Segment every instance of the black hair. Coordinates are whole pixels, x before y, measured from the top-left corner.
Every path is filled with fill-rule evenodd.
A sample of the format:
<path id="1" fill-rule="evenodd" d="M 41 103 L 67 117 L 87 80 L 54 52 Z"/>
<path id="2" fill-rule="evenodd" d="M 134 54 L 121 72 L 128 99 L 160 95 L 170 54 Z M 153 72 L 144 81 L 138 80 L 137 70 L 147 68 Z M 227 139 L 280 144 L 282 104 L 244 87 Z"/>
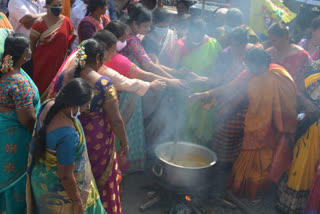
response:
<path id="1" fill-rule="evenodd" d="M 86 16 L 90 15 L 92 13 L 98 9 L 101 8 L 106 7 L 108 5 L 107 0 L 89 0 L 87 4 L 87 11 Z"/>
<path id="2" fill-rule="evenodd" d="M 318 16 L 314 19 L 313 20 L 311 26 L 312 29 L 315 30 L 319 29 L 320 27 L 320 16 Z"/>
<path id="3" fill-rule="evenodd" d="M 50 5 L 53 1 L 54 0 L 46 0 L 46 5 Z"/>
<path id="4" fill-rule="evenodd" d="M 226 24 L 230 26 L 231 27 L 241 26 L 243 24 L 243 20 L 244 18 L 243 14 L 241 10 L 237 8 L 232 8 L 228 10 L 225 16 L 225 20 Z"/>
<path id="5" fill-rule="evenodd" d="M 116 44 L 118 40 L 117 39 L 115 35 L 111 32 L 107 30 L 99 30 L 93 37 L 93 39 L 97 41 L 102 44 L 104 49 L 108 51 L 112 46 Z"/>
<path id="6" fill-rule="evenodd" d="M 274 23 L 270 26 L 268 30 L 268 34 L 274 35 L 280 37 L 288 37 L 289 39 L 289 31 L 288 27 L 283 23 L 281 22 L 277 22 L 275 23 Z"/>
<path id="7" fill-rule="evenodd" d="M 163 8 L 157 8 L 157 10 L 156 8 L 152 14 L 152 20 L 153 24 L 157 24 L 165 22 L 169 22 L 170 16 L 167 10 Z"/>
<path id="8" fill-rule="evenodd" d="M 179 0 L 176 4 L 176 6 L 179 6 L 177 5 L 181 3 L 184 4 L 187 9 L 188 9 L 193 5 L 195 4 L 195 1 L 187 0 Z"/>
<path id="9" fill-rule="evenodd" d="M 17 33 L 15 34 L 10 34 L 5 40 L 4 49 L 4 53 L 3 53 L 1 62 L 3 62 L 3 59 L 8 55 L 12 56 L 13 64 L 14 67 L 18 61 L 22 56 L 23 54 L 27 53 L 27 52 L 30 47 L 30 42 L 28 38 L 25 35 Z M 0 78 L 1 76 L 1 71 L 0 73 Z"/>
<path id="10" fill-rule="evenodd" d="M 131 24 L 135 21 L 137 25 L 139 25 L 145 22 L 153 21 L 152 20 L 152 13 L 145 7 L 140 3 L 132 3 L 127 7 L 128 13 L 128 15 L 124 16 L 122 20 L 123 20 L 124 23 Z"/>
<path id="11" fill-rule="evenodd" d="M 112 21 L 103 28 L 108 31 L 109 31 L 114 34 L 117 38 L 118 39 L 124 35 L 126 33 L 127 29 L 127 25 L 124 23 L 118 20 L 113 20 L 115 21 Z"/>
<path id="12" fill-rule="evenodd" d="M 51 107 L 48 112 L 44 120 L 40 129 L 35 133 L 33 151 L 33 156 L 34 160 L 38 162 L 40 159 L 44 158 L 46 147 L 46 130 L 51 121 L 58 112 L 65 108 L 71 107 L 82 106 L 89 102 L 92 97 L 92 87 L 84 80 L 80 78 L 76 78 L 71 80 L 65 85 L 61 88 L 55 99 L 55 103 Z"/>
<path id="13" fill-rule="evenodd" d="M 234 40 L 235 41 L 242 45 L 246 45 L 247 44 L 249 39 L 248 35 L 248 31 L 245 28 L 241 27 L 237 27 L 233 29 L 232 30 L 228 35 L 228 41 Z"/>
<path id="14" fill-rule="evenodd" d="M 85 41 L 84 41 L 81 46 L 84 47 L 84 51 L 86 55 L 87 56 L 85 60 L 86 64 L 95 64 L 96 62 L 96 56 L 100 56 L 99 57 L 102 62 L 104 55 L 104 51 L 103 47 L 97 40 L 93 39 L 89 39 Z M 78 65 L 76 68 L 74 75 L 75 79 L 76 78 L 80 77 L 81 67 Z"/>
<path id="15" fill-rule="evenodd" d="M 271 63 L 272 59 L 271 55 L 264 50 L 264 49 L 256 47 L 252 47 L 254 48 L 250 48 L 246 53 L 245 60 L 245 62 L 258 66 L 266 66 L 268 67 Z"/>
<path id="16" fill-rule="evenodd" d="M 189 24 L 188 22 L 188 27 L 189 31 L 194 32 L 201 32 L 205 33 L 207 30 L 207 25 L 205 21 L 201 18 L 197 17 L 198 18 L 191 18 Z"/>

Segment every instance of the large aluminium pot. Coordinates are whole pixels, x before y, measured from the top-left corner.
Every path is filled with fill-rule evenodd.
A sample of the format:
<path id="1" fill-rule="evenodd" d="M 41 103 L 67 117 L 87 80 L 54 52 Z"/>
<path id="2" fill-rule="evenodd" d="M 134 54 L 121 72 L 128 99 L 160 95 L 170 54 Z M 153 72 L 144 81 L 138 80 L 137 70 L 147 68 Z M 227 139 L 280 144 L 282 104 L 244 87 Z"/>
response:
<path id="1" fill-rule="evenodd" d="M 176 188 L 189 189 L 193 189 L 208 184 L 212 178 L 213 167 L 217 160 L 217 157 L 215 153 L 206 147 L 191 143 L 185 142 L 169 142 L 156 145 L 154 152 L 157 160 L 156 161 L 152 168 L 152 171 L 155 176 L 159 178 L 160 182 L 172 186 Z M 187 158 L 193 155 L 199 156 L 206 161 L 207 164 L 205 166 L 197 167 L 190 167 L 180 166 L 184 164 L 177 165 L 173 160 L 176 155 L 183 155 L 185 154 Z"/>

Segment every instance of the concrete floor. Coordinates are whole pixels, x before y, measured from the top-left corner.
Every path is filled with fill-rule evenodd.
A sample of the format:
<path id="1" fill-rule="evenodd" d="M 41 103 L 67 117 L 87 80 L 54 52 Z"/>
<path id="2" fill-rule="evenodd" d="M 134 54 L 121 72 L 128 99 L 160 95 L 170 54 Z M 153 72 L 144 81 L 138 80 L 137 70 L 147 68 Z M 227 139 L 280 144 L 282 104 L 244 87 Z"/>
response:
<path id="1" fill-rule="evenodd" d="M 147 199 L 147 192 L 149 191 L 144 187 L 150 186 L 153 182 L 152 177 L 147 175 L 143 173 L 135 173 L 124 176 L 122 198 L 122 208 L 124 214 L 163 214 L 168 213 L 168 202 L 161 202 L 148 210 L 141 212 L 139 209 L 140 205 L 144 203 Z M 240 199 L 240 201 L 248 207 L 253 213 L 258 214 L 276 214 L 278 213 L 275 209 L 276 189 L 275 189 L 258 197 L 258 200 L 252 201 L 245 199 Z M 207 210 L 208 214 L 238 214 L 247 213 L 242 211 L 237 207 L 234 209 L 227 208 L 214 200 L 211 200 L 202 206 Z M 214 184 L 212 191 L 213 195 L 219 198 L 223 198 L 224 192 L 226 191 L 225 186 L 225 182 L 227 179 L 227 175 L 223 174 L 220 174 L 217 179 L 213 180 Z"/>

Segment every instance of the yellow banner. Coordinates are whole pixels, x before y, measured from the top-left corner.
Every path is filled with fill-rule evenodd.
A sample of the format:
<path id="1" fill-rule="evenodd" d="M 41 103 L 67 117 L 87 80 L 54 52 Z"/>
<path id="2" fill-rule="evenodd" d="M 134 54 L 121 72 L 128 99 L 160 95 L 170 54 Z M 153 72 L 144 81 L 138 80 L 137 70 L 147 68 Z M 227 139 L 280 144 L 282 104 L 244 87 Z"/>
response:
<path id="1" fill-rule="evenodd" d="M 250 21 L 249 26 L 257 33 L 262 33 L 267 34 L 267 28 L 275 21 L 281 20 L 287 23 L 291 22 L 296 16 L 296 14 L 291 11 L 279 0 L 252 0 L 251 2 L 250 17 Z"/>

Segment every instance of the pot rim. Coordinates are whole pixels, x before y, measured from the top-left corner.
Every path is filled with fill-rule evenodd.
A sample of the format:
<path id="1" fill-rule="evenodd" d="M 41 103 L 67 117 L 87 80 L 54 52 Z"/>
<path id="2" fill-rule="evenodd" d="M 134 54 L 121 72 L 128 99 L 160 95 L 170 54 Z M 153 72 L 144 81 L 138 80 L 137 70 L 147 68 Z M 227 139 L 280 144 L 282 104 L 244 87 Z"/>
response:
<path id="1" fill-rule="evenodd" d="M 187 169 L 205 169 L 210 167 L 217 163 L 217 157 L 216 153 L 206 147 L 196 144 L 190 142 L 180 141 L 175 142 L 173 141 L 168 141 L 170 142 L 160 143 L 154 147 L 154 153 L 158 159 L 167 164 L 178 168 Z M 166 145 L 170 145 L 172 144 L 178 144 L 187 145 L 200 148 L 207 151 L 213 158 L 213 161 L 209 164 L 205 166 L 201 167 L 186 167 L 174 164 L 169 162 L 158 156 L 157 152 L 155 151 L 160 147 L 162 147 Z"/>

